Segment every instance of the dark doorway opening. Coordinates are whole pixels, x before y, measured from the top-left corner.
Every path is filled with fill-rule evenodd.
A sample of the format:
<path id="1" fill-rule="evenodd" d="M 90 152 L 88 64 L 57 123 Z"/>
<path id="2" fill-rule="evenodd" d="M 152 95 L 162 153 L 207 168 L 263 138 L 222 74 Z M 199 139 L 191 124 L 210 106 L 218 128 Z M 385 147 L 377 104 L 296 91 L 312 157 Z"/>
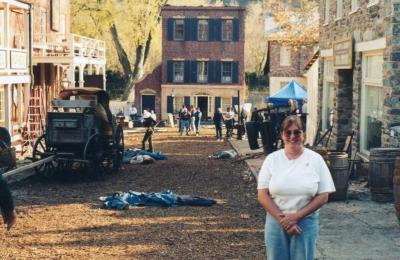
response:
<path id="1" fill-rule="evenodd" d="M 153 95 L 142 95 L 142 112 L 141 110 L 142 114 L 144 110 L 150 111 L 153 110 L 155 111 L 155 96 Z"/>
<path id="2" fill-rule="evenodd" d="M 208 119 L 208 97 L 206 96 L 198 96 L 197 99 L 197 103 L 199 108 L 202 113 L 202 118 L 201 120 L 203 121 Z"/>

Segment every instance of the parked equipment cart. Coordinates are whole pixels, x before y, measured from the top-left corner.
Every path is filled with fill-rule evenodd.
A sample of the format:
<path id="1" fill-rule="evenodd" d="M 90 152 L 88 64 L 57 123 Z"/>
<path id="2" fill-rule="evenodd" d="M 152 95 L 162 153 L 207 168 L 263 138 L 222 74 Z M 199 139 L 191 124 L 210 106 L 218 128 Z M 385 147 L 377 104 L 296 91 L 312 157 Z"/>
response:
<path id="1" fill-rule="evenodd" d="M 62 90 L 59 95 L 60 99 L 52 101 L 54 111 L 47 113 L 46 120 L 46 129 L 44 134 L 37 139 L 34 145 L 32 157 L 35 162 L 54 155 L 54 159 L 35 167 L 36 172 L 48 176 L 75 171 L 81 171 L 89 173 L 95 176 L 103 177 L 109 172 L 119 170 L 122 164 L 122 160 L 124 148 L 124 143 L 123 126 L 116 122 L 115 118 L 111 113 L 109 107 L 109 96 L 104 90 L 96 88 L 74 88 Z"/>

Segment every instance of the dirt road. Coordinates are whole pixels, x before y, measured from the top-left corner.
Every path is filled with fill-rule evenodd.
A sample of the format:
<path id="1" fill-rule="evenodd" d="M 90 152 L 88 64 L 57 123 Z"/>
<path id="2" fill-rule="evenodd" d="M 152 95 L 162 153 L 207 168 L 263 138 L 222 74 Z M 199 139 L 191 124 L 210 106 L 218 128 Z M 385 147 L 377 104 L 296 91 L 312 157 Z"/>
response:
<path id="1" fill-rule="evenodd" d="M 218 142 L 213 139 L 213 131 L 208 130 L 206 135 L 199 137 L 179 137 L 176 131 L 155 134 L 155 149 L 163 151 L 170 159 L 147 165 L 125 165 L 121 172 L 110 176 L 106 181 L 84 182 L 78 180 L 65 182 L 47 181 L 37 178 L 32 178 L 12 186 L 16 201 L 18 214 L 18 223 L 11 233 L 7 233 L 3 228 L 0 232 L 0 259 L 191 259 L 263 259 L 265 253 L 263 243 L 263 226 L 264 212 L 256 202 L 256 183 L 251 178 L 247 168 L 241 163 L 235 163 L 231 160 L 218 160 L 208 159 L 208 155 L 219 150 L 232 149 L 227 142 Z M 173 208 L 143 207 L 120 211 L 102 210 L 98 197 L 120 191 L 129 190 L 151 192 L 171 190 L 179 194 L 188 194 L 208 197 L 218 200 L 218 204 L 211 207 L 181 207 Z M 142 134 L 135 134 L 126 138 L 126 147 L 137 146 Z"/>

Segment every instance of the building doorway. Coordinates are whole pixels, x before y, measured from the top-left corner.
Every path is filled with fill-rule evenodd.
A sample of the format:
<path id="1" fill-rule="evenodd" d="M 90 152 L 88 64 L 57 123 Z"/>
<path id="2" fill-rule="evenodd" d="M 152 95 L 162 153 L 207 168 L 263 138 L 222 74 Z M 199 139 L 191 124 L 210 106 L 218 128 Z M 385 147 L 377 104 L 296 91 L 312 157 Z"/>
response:
<path id="1" fill-rule="evenodd" d="M 156 111 L 155 110 L 155 95 L 142 95 L 142 110 L 141 108 L 142 115 L 144 110 L 148 110 L 150 112 L 152 110 Z"/>
<path id="2" fill-rule="evenodd" d="M 208 119 L 208 96 L 197 96 L 197 107 L 199 107 L 201 112 L 202 112 L 202 116 L 201 120 L 203 121 Z"/>

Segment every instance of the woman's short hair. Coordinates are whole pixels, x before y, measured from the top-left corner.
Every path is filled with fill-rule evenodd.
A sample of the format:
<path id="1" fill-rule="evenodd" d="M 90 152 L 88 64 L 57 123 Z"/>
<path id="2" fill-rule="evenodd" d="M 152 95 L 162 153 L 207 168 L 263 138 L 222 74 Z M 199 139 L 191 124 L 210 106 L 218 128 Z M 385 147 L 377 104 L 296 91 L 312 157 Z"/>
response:
<path id="1" fill-rule="evenodd" d="M 287 116 L 283 121 L 281 125 L 280 131 L 281 133 L 293 125 L 295 125 L 301 130 L 304 132 L 304 128 L 302 120 L 297 116 L 293 115 L 291 116 Z"/>

